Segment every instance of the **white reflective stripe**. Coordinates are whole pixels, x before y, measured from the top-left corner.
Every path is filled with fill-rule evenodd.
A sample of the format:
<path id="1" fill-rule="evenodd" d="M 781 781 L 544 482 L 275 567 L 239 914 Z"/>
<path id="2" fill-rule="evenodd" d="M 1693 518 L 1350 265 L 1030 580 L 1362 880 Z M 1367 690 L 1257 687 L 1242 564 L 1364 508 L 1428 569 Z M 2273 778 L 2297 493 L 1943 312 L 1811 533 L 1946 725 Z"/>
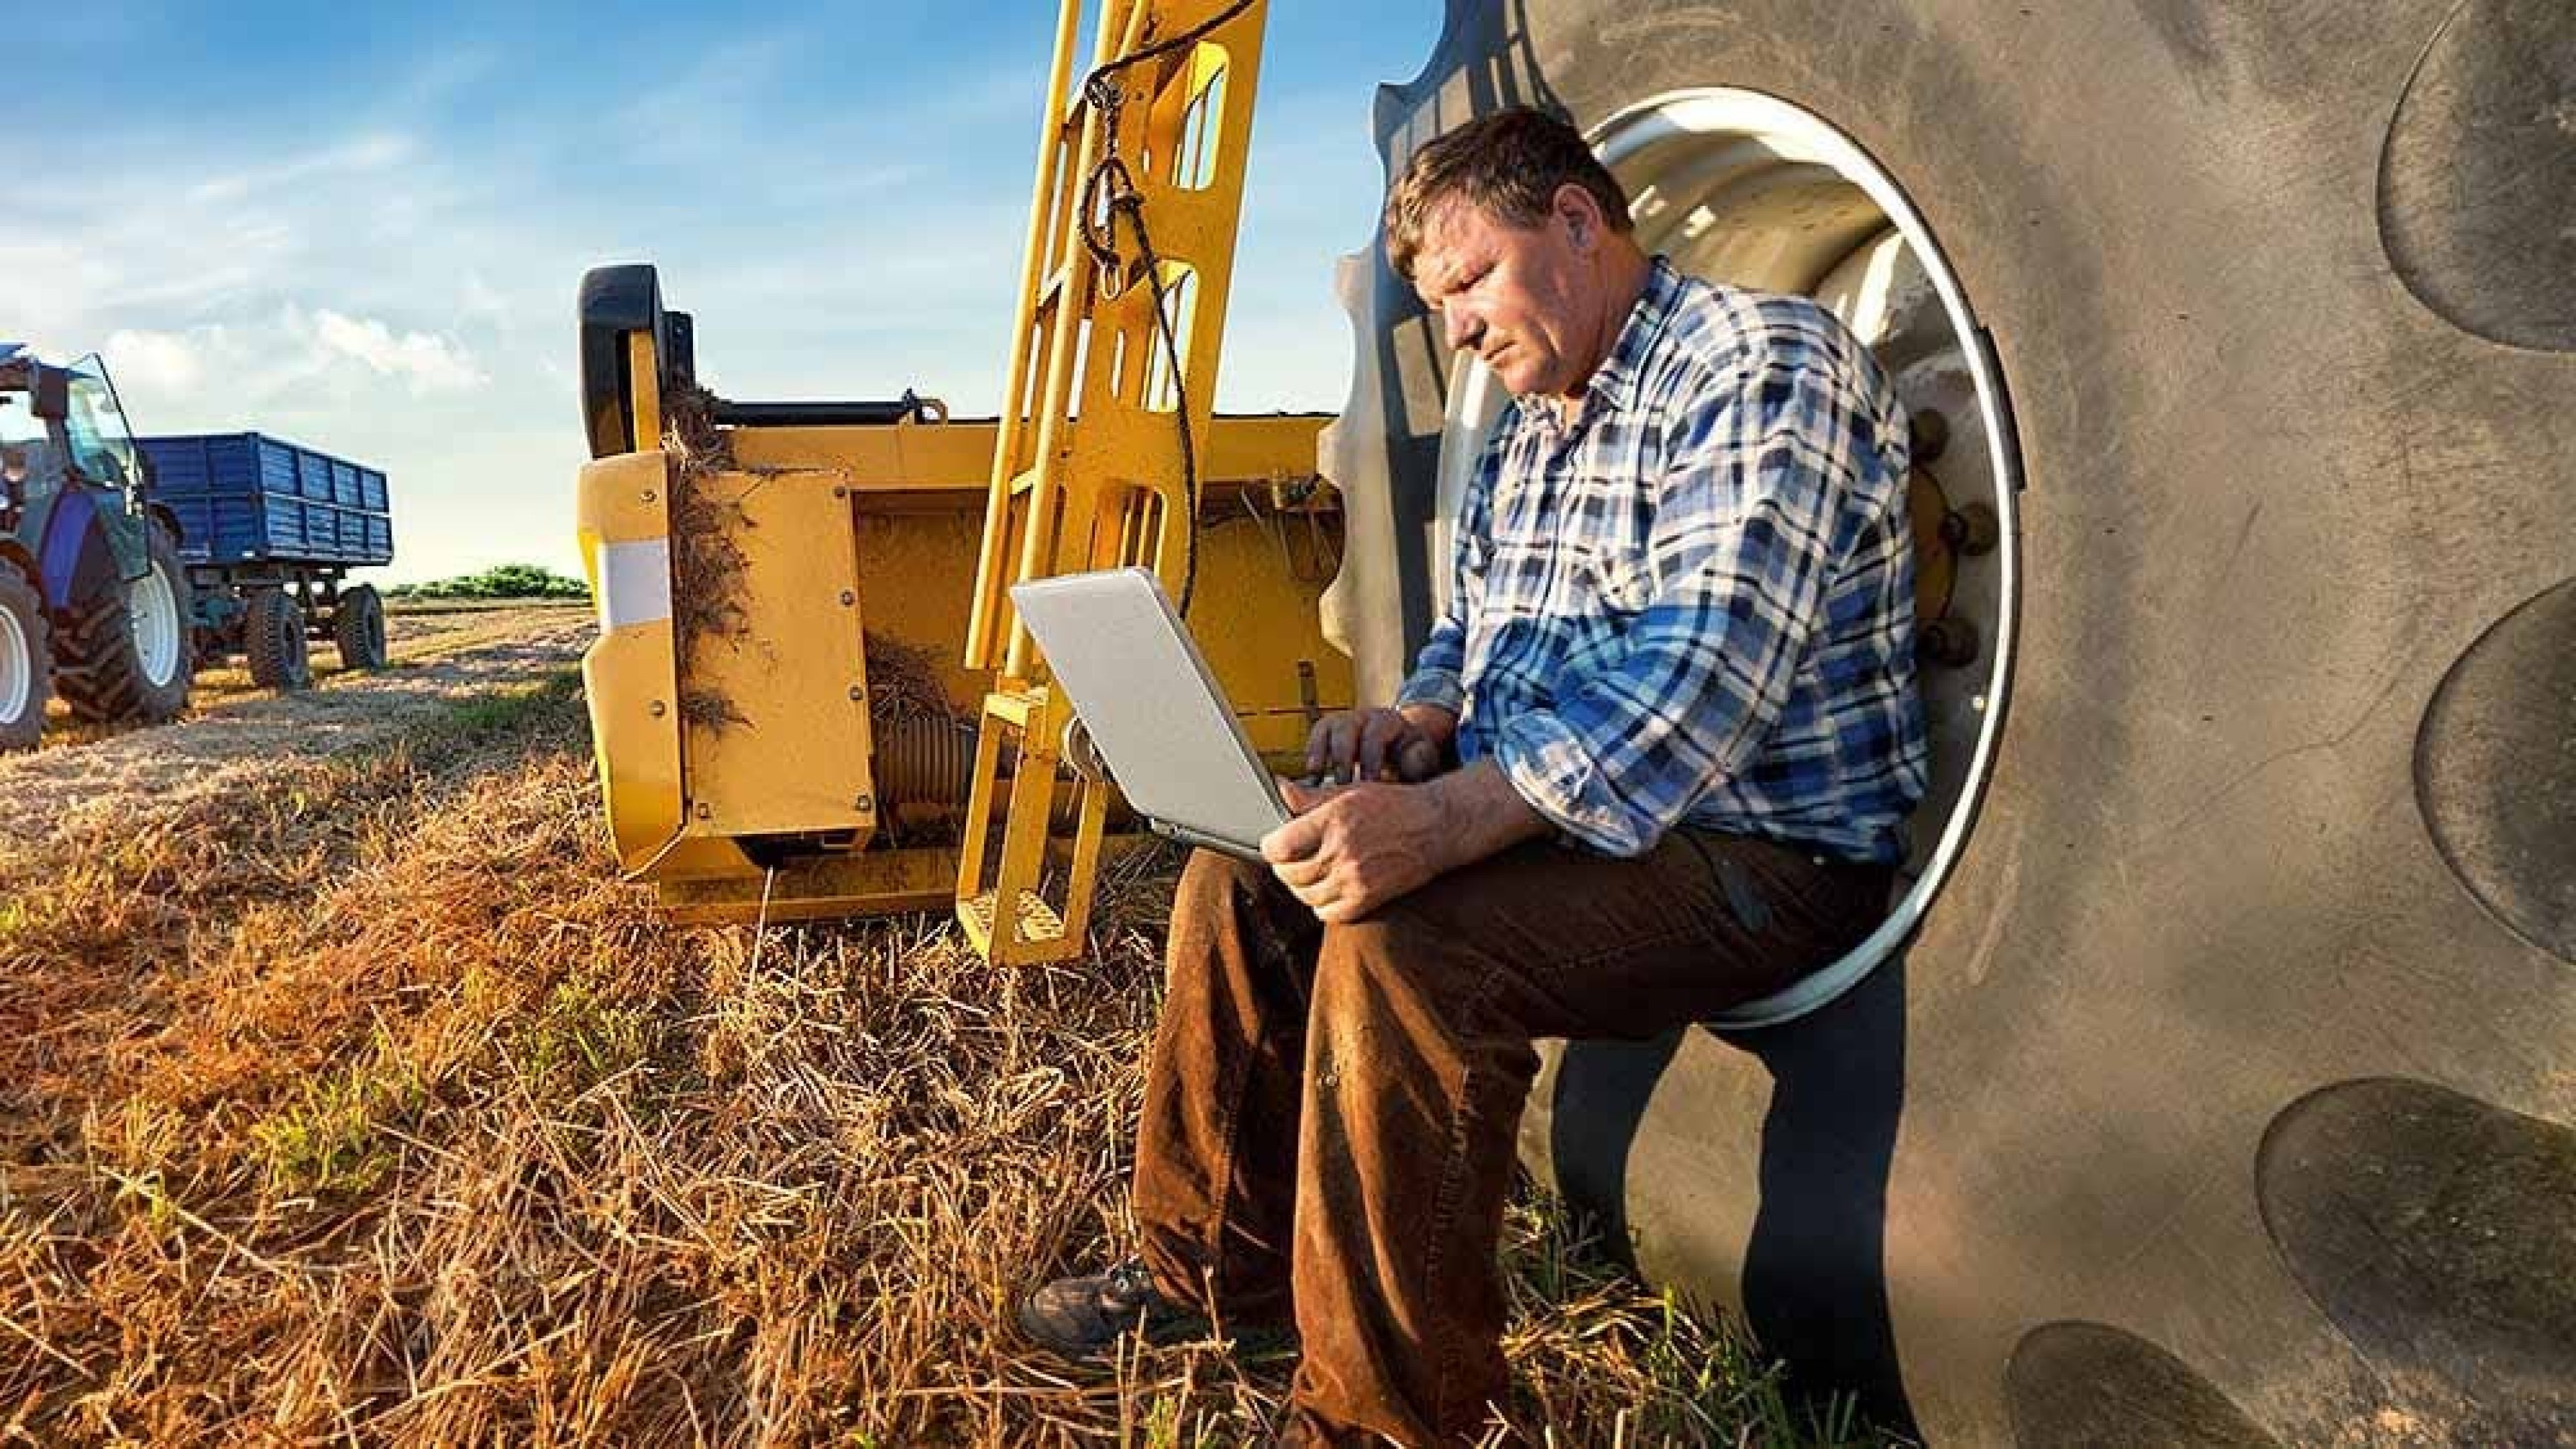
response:
<path id="1" fill-rule="evenodd" d="M 669 619 L 673 614 L 669 546 L 667 539 L 606 544 L 598 609 L 602 632 Z"/>

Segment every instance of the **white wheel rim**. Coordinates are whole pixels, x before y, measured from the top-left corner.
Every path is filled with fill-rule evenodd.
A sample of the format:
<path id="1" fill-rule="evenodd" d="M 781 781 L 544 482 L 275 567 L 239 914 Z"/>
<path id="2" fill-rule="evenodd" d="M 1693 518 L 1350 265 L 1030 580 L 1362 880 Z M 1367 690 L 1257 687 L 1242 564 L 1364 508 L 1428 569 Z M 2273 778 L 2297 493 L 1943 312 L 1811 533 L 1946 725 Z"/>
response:
<path id="1" fill-rule="evenodd" d="M 22 718 L 30 708 L 34 679 L 33 655 L 29 635 L 15 614 L 0 610 L 0 721 L 14 722 Z"/>
<path id="2" fill-rule="evenodd" d="M 2020 564 L 2015 502 L 2021 478 L 2002 386 L 1956 274 L 1906 194 L 1867 152 L 1820 118 L 1769 95 L 1718 87 L 1672 93 L 1624 110 L 1594 131 L 1593 145 L 1632 195 L 1641 242 L 1652 252 L 1667 243 L 1688 272 L 1695 244 L 1734 248 L 1733 262 L 1804 275 L 1803 282 L 1715 274 L 1776 290 L 1811 290 L 1893 232 L 1936 292 L 1951 352 L 1926 354 L 1924 365 L 1954 361 L 1973 387 L 1940 473 L 1953 508 L 1976 501 L 1994 508 L 2001 538 L 1991 555 L 1962 561 L 1951 613 L 1974 621 L 1987 647 L 1969 667 L 1946 672 L 1928 663 L 1920 669 L 1941 762 L 1914 824 L 1917 845 L 1899 901 L 1874 931 L 1846 956 L 1783 992 L 1745 1004 L 1711 1023 L 1728 1029 L 1775 1025 L 1815 1011 L 1854 987 L 1910 937 L 1956 863 L 1990 775 L 2016 643 L 2014 608 Z M 1473 459 L 1508 398 L 1481 363 L 1470 363 L 1453 373 L 1439 475 L 1442 556 Z M 1864 218 L 1851 236 L 1813 224 L 1815 209 L 1781 205 L 1783 180 L 1836 190 L 1847 218 Z M 1776 235 L 1762 219 L 1766 206 L 1778 210 Z"/>
<path id="3" fill-rule="evenodd" d="M 177 672 L 180 647 L 180 627 L 175 590 L 162 568 L 156 564 L 144 578 L 131 584 L 128 599 L 129 618 L 140 667 L 147 682 L 156 688 L 168 684 Z"/>

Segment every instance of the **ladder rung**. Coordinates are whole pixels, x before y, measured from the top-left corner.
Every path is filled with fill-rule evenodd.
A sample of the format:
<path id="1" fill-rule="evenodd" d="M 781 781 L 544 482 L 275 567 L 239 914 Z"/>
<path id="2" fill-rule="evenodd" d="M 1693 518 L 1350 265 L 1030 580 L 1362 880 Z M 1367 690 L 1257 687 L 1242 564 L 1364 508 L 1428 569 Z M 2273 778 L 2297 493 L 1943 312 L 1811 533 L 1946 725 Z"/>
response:
<path id="1" fill-rule="evenodd" d="M 1027 730 L 1030 720 L 1044 705 L 1046 697 L 1042 689 L 999 691 L 987 693 L 983 712 L 986 718 L 1000 720 L 1014 729 Z"/>
<path id="2" fill-rule="evenodd" d="M 1009 484 L 1010 495 L 1015 497 L 1027 495 L 1033 491 L 1041 473 L 1040 467 L 1033 466 L 1014 475 Z"/>
<path id="3" fill-rule="evenodd" d="M 1021 891 L 1015 918 L 1018 939 L 1025 943 L 1060 941 L 1065 935 L 1065 926 L 1060 914 L 1033 891 Z M 995 936 L 995 891 L 987 890 L 959 903 L 959 918 L 978 952 L 989 955 Z"/>
<path id="4" fill-rule="evenodd" d="M 1069 258 L 1046 275 L 1039 287 L 1036 297 L 1036 311 L 1043 313 L 1059 304 L 1070 277 L 1072 262 Z"/>

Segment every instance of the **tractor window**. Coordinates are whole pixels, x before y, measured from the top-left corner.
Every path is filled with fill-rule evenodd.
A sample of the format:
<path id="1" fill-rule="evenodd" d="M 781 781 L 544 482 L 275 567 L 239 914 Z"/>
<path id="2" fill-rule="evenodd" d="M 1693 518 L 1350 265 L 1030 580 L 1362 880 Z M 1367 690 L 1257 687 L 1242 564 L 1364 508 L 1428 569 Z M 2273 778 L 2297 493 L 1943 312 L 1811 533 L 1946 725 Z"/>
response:
<path id="1" fill-rule="evenodd" d="M 93 355 L 70 369 L 69 414 L 65 422 L 75 467 L 94 482 L 123 487 L 140 481 L 140 471 L 133 446 L 117 397 L 98 358 Z"/>
<path id="2" fill-rule="evenodd" d="M 24 502 L 51 495 L 60 485 L 60 458 L 49 437 L 45 422 L 34 415 L 31 394 L 24 390 L 0 389 L 0 485 L 0 493 Z"/>
<path id="3" fill-rule="evenodd" d="M 0 446 L 22 448 L 31 443 L 41 442 L 47 437 L 44 423 L 34 415 L 31 394 L 24 390 L 0 389 Z"/>

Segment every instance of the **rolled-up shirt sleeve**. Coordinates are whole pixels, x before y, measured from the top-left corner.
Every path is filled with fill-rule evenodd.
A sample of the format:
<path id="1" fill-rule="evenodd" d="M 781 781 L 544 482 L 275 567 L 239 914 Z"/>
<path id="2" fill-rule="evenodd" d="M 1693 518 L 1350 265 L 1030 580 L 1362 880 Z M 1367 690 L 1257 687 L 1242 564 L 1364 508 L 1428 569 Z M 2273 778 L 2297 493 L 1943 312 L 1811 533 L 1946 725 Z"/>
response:
<path id="1" fill-rule="evenodd" d="M 1645 599 L 1600 662 L 1560 680 L 1552 707 L 1523 710 L 1495 723 L 1491 753 L 1516 789 L 1532 807 L 1576 840 L 1613 856 L 1635 856 L 1651 849 L 1709 786 L 1751 762 L 1781 712 L 1820 617 L 1831 568 L 1840 492 L 1827 450 L 1870 427 L 1842 389 L 1798 360 L 1756 356 L 1670 421 L 1642 565 Z"/>
<path id="2" fill-rule="evenodd" d="M 1397 693 L 1395 704 L 1398 708 L 1417 703 L 1431 704 L 1457 715 L 1463 709 L 1464 693 L 1462 676 L 1464 628 L 1454 607 L 1437 619 L 1410 673 Z"/>

